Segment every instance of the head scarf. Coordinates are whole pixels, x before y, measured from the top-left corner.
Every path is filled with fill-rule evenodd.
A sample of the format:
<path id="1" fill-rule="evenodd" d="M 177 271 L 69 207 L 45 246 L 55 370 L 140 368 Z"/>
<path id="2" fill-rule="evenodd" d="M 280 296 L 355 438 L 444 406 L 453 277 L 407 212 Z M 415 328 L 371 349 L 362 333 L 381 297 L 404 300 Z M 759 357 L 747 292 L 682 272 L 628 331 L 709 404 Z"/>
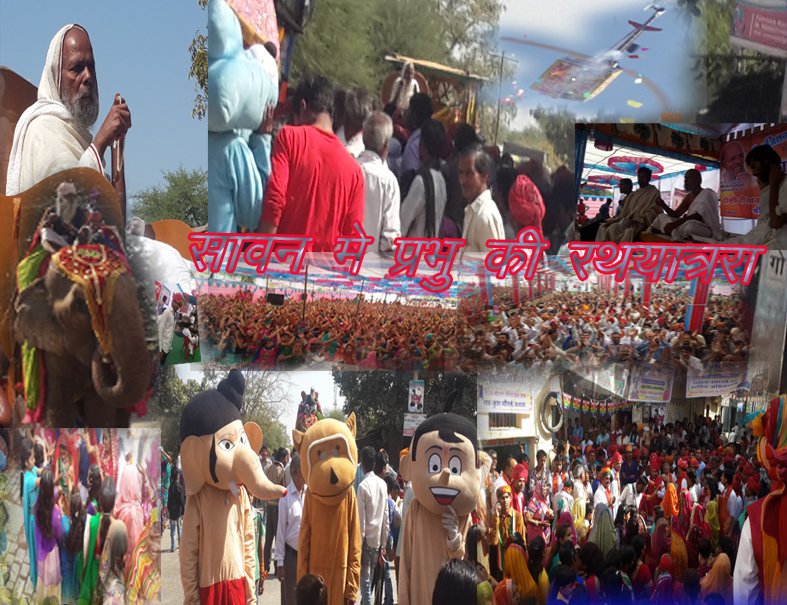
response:
<path id="1" fill-rule="evenodd" d="M 710 571 L 701 579 L 700 584 L 701 587 L 700 596 L 703 599 L 710 594 L 717 593 L 723 598 L 725 603 L 732 603 L 732 593 L 733 579 L 731 573 L 731 563 L 729 557 L 725 554 L 721 552 L 715 559 Z"/>
<path id="2" fill-rule="evenodd" d="M 662 555 L 670 553 L 670 548 L 667 543 L 667 537 L 671 535 L 671 530 L 668 521 L 664 518 L 660 518 L 656 523 L 654 531 L 651 540 L 651 550 L 654 557 L 661 557 Z"/>
<path id="3" fill-rule="evenodd" d="M 125 524 L 128 538 L 126 563 L 127 569 L 131 567 L 133 551 L 137 544 L 144 525 L 144 517 L 141 505 L 142 493 L 142 476 L 136 465 L 123 463 L 122 470 L 118 481 L 117 496 L 114 511 L 114 516 Z"/>
<path id="4" fill-rule="evenodd" d="M 501 498 L 503 494 L 508 493 L 510 496 L 512 493 L 511 486 L 506 484 L 501 486 L 497 489 L 496 494 L 497 498 L 499 499 Z"/>
<path id="5" fill-rule="evenodd" d="M 608 553 L 616 547 L 616 534 L 610 509 L 603 503 L 598 503 L 594 508 L 593 525 L 587 540 L 596 544 L 601 550 L 605 559 Z"/>
<path id="6" fill-rule="evenodd" d="M 528 560 L 526 551 L 519 544 L 513 543 L 506 547 L 504 569 L 504 576 L 513 580 L 517 588 L 519 594 L 520 600 L 529 597 L 533 597 L 537 599 L 540 595 L 539 590 L 528 569 Z"/>
<path id="7" fill-rule="evenodd" d="M 710 538 L 713 549 L 717 548 L 720 530 L 720 523 L 718 513 L 718 504 L 715 500 L 711 500 L 708 505 L 705 517 L 705 520 L 709 527 L 711 534 Z"/>
<path id="8" fill-rule="evenodd" d="M 787 587 L 784 578 L 787 571 L 787 394 L 771 400 L 766 412 L 752 420 L 752 430 L 754 435 L 760 437 L 757 447 L 758 458 L 772 482 L 771 488 L 762 505 L 760 529 L 763 543 L 763 559 L 764 597 L 766 602 L 782 602 L 787 600 Z"/>
<path id="9" fill-rule="evenodd" d="M 82 26 L 75 24 L 68 24 L 60 29 L 51 40 L 38 89 L 37 101 L 24 111 L 17 122 L 14 132 L 7 173 L 6 195 L 16 195 L 19 191 L 22 166 L 22 146 L 28 128 L 33 119 L 46 115 L 51 115 L 66 121 L 71 120 L 72 116 L 61 100 L 60 91 L 62 60 L 62 50 L 65 36 L 74 26 L 86 32 Z"/>
<path id="10" fill-rule="evenodd" d="M 653 596 L 651 602 L 655 605 L 672 605 L 674 602 L 673 594 L 672 561 L 669 554 L 665 554 L 660 557 L 659 563 L 656 569 Z"/>
<path id="11" fill-rule="evenodd" d="M 676 517 L 679 512 L 679 506 L 676 488 L 673 483 L 669 483 L 667 486 L 664 497 L 661 504 L 664 510 L 665 516 L 670 517 Z"/>

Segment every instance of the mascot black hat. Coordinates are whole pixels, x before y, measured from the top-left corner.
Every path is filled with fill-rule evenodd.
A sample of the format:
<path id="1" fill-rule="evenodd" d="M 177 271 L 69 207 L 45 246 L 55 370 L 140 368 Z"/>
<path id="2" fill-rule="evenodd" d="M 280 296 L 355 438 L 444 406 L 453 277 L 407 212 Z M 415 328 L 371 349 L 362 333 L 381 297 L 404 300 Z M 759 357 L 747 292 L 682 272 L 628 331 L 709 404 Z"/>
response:
<path id="1" fill-rule="evenodd" d="M 221 380 L 216 389 L 209 390 L 194 396 L 184 408 L 181 414 L 180 423 L 180 442 L 190 436 L 200 436 L 212 434 L 222 427 L 236 420 L 240 420 L 245 388 L 245 379 L 239 370 L 233 368 L 225 379 Z"/>

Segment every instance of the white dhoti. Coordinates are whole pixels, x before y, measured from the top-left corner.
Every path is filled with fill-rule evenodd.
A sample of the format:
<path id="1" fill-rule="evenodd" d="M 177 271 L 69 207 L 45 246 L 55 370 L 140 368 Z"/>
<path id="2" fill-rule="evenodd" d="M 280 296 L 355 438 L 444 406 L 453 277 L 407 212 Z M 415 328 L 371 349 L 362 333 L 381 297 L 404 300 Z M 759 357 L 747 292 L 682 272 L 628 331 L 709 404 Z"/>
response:
<path id="1" fill-rule="evenodd" d="M 713 236 L 713 230 L 703 222 L 699 220 L 692 219 L 682 224 L 673 230 L 669 236 L 673 242 L 682 242 L 694 237 L 699 237 L 708 238 Z M 667 226 L 677 220 L 666 214 L 661 214 L 656 218 L 651 226 L 651 229 L 664 233 Z"/>

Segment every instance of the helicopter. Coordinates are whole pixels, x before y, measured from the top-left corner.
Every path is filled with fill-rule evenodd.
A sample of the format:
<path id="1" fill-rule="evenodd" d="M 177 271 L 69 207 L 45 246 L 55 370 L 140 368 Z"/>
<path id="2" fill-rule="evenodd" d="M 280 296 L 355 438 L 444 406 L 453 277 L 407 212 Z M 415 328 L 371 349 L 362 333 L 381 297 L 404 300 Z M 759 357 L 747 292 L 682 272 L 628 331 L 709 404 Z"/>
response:
<path id="1" fill-rule="evenodd" d="M 627 22 L 634 28 L 600 55 L 592 57 L 578 53 L 572 53 L 554 61 L 529 88 L 550 97 L 581 102 L 589 101 L 605 90 L 624 70 L 620 63 L 624 55 L 633 57 L 640 48 L 637 39 L 646 32 L 661 32 L 661 28 L 650 25 L 667 10 L 659 5 L 649 4 L 644 10 L 653 12 L 643 24 L 633 20 Z M 501 40 L 567 52 L 548 45 L 510 37 L 505 37 Z"/>

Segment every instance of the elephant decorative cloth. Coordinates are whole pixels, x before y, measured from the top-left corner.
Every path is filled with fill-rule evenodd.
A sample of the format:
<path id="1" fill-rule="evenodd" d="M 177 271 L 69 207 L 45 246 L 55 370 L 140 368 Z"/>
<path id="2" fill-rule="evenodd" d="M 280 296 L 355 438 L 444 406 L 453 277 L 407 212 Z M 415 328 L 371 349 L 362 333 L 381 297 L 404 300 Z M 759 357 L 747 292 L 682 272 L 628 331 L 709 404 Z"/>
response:
<path id="1" fill-rule="evenodd" d="M 258 424 L 251 422 L 241 423 L 241 413 L 245 381 L 240 371 L 232 370 L 216 389 L 201 393 L 192 398 L 182 411 L 180 421 L 180 454 L 187 495 L 183 520 L 180 566 L 185 603 L 199 603 L 206 605 L 256 604 L 255 582 L 256 544 L 250 495 L 267 500 L 279 498 L 286 494 L 286 488 L 272 485 L 265 475 L 257 455 L 262 445 L 263 436 Z"/>
<path id="2" fill-rule="evenodd" d="M 442 413 L 427 418 L 415 431 L 409 449 L 400 461 L 400 471 L 404 479 L 411 482 L 414 497 L 403 520 L 398 593 L 400 605 L 418 605 L 431 602 L 435 582 L 442 565 L 451 558 L 463 558 L 465 537 L 470 524 L 470 515 L 475 509 L 482 485 L 475 423 L 457 414 Z"/>
<path id="3" fill-rule="evenodd" d="M 357 501 L 353 487 L 358 459 L 355 415 L 351 414 L 345 423 L 328 418 L 317 421 L 304 432 L 293 430 L 294 445 L 301 457 L 301 471 L 308 486 L 304 499 L 299 538 L 297 576 L 299 580 L 306 574 L 318 575 L 323 578 L 328 589 L 328 605 L 344 605 L 345 601 L 355 602 L 359 594 L 361 555 L 361 535 Z"/>
<path id="4" fill-rule="evenodd" d="M 105 353 L 112 353 L 113 349 L 112 335 L 109 329 L 109 317 L 114 296 L 114 285 L 118 277 L 128 270 L 128 265 L 124 258 L 105 245 L 85 245 L 64 247 L 54 254 L 51 260 L 69 279 L 82 287 L 90 314 L 94 333 Z"/>

